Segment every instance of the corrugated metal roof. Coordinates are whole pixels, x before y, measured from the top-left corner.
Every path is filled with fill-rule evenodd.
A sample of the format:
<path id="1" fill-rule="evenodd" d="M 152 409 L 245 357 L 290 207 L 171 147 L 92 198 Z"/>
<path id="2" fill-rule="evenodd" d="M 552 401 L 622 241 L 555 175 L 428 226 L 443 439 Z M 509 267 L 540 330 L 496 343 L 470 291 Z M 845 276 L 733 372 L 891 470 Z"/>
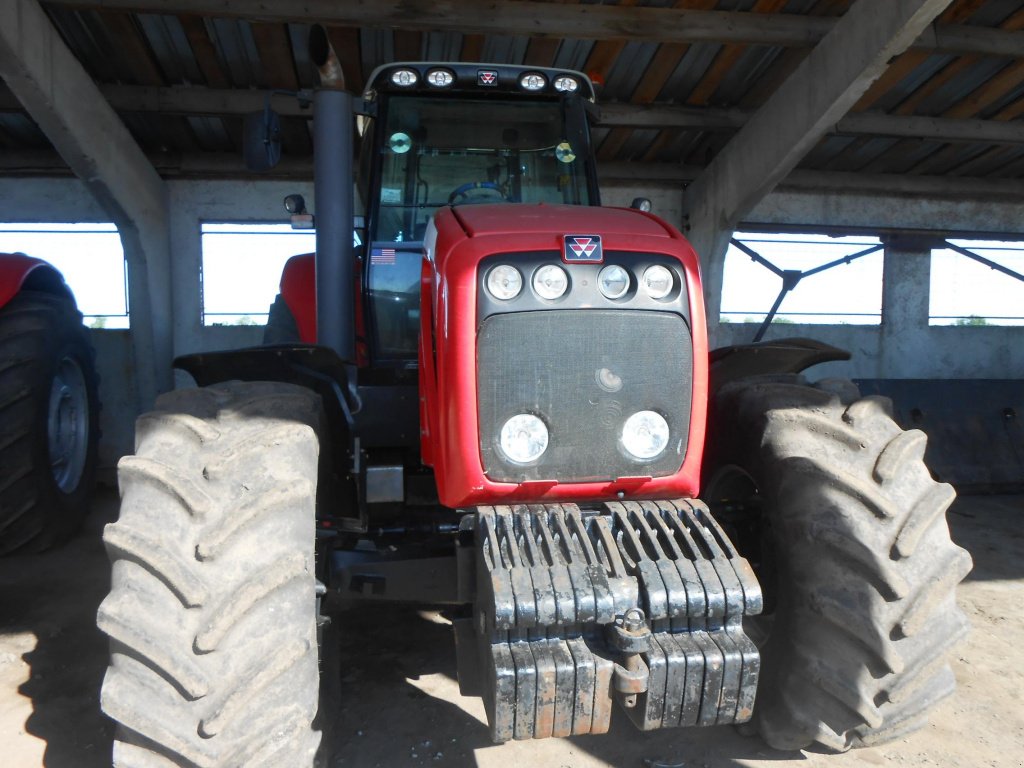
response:
<path id="1" fill-rule="evenodd" d="M 604 101 L 628 103 L 656 92 L 653 104 L 728 107 L 756 105 L 803 57 L 793 50 L 765 45 L 736 46 L 707 42 L 666 47 L 655 42 L 634 41 L 623 44 L 566 38 L 550 43 L 523 35 L 476 35 L 363 28 L 346 36 L 352 47 L 343 58 L 363 71 L 348 74 L 357 83 L 377 66 L 395 60 L 398 53 L 414 53 L 428 61 L 461 60 L 464 56 L 501 63 L 524 63 L 533 46 L 545 64 L 579 70 L 600 59 L 606 74 L 599 94 Z M 249 90 L 281 87 L 282 82 L 309 89 L 318 82 L 307 48 L 309 26 L 298 19 L 286 25 L 217 16 L 215 5 L 210 14 L 137 13 L 48 5 L 42 2 L 55 28 L 98 84 L 132 84 L 152 87 L 203 86 Z M 901 60 L 898 81 L 860 106 L 880 113 L 1014 120 L 1024 113 L 1024 68 L 1019 61 L 976 54 L 965 56 L 914 54 L 913 67 Z M 1015 175 L 1021 171 L 1024 147 L 1001 148 L 981 141 L 971 144 L 889 137 L 827 136 L 803 160 L 801 167 L 825 170 L 868 170 L 885 173 L 956 173 L 963 167 L 978 175 Z M 240 116 L 224 114 L 167 115 L 140 110 L 124 112 L 126 124 L 147 152 L 238 152 Z M 602 126 L 594 132 L 604 160 L 648 160 L 704 165 L 727 143 L 734 130 L 660 129 L 653 127 L 611 130 Z M 954 0 L 947 12 L 958 23 L 984 28 L 1024 29 L 1023 5 L 1015 0 Z M 47 142 L 26 116 L 10 111 L 0 115 L 0 142 L 6 150 L 45 147 Z M 836 15 L 848 5 L 840 0 L 793 0 L 770 6 L 774 12 L 791 15 Z M 307 123 L 301 118 L 285 118 L 286 154 L 311 152 Z M 671 0 L 581 0 L 584 4 L 706 8 L 710 5 Z M 721 0 L 712 6 L 721 11 L 760 11 L 768 7 L 763 0 Z"/>

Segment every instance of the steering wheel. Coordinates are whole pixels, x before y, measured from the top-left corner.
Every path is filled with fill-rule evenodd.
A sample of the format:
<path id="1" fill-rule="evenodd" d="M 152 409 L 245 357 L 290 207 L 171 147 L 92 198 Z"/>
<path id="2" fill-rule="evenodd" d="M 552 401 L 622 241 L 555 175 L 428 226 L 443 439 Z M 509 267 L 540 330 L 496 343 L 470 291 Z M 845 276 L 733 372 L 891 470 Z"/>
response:
<path id="1" fill-rule="evenodd" d="M 506 198 L 496 183 L 488 181 L 480 181 L 478 182 L 469 182 L 461 185 L 452 191 L 448 199 L 448 204 L 453 205 L 459 202 L 473 202 L 470 198 L 474 190 L 481 190 L 478 195 L 496 195 L 503 202 Z M 479 200 L 475 202 L 486 202 L 486 200 Z M 460 201 L 459 198 L 466 198 Z"/>

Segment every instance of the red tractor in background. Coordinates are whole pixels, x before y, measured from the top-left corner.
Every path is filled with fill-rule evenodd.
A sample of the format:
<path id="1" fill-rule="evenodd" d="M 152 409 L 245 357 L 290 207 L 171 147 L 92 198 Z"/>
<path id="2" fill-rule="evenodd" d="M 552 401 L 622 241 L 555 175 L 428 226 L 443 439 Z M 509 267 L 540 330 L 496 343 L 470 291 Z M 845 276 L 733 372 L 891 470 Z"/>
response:
<path id="1" fill-rule="evenodd" d="M 204 766 L 311 765 L 317 752 L 318 650 L 330 654 L 320 600 L 329 591 L 349 599 L 409 601 L 453 606 L 461 690 L 483 697 L 494 741 L 606 732 L 615 700 L 640 729 L 747 722 L 775 747 L 793 750 L 817 743 L 836 750 L 888 740 L 923 724 L 928 708 L 953 689 L 945 654 L 967 629 L 953 594 L 971 559 L 950 541 L 944 515 L 954 491 L 933 481 L 922 461 L 926 437 L 898 429 L 880 398 L 862 399 L 849 381 L 804 381 L 803 368 L 847 354 L 803 339 L 708 351 L 697 256 L 676 228 L 641 210 L 601 208 L 588 124 L 595 97 L 590 82 L 578 72 L 499 65 L 403 63 L 378 68 L 358 104 L 346 91 L 323 31 L 314 30 L 311 48 L 325 86 L 315 93 L 317 253 L 288 262 L 262 347 L 178 358 L 200 387 L 171 392 L 137 422 L 136 454 L 121 461 L 122 514 L 103 535 L 113 563 L 111 592 L 99 609 L 98 624 L 111 638 L 111 660 L 102 689 L 102 709 L 117 722 L 114 764 Z M 358 187 L 365 211 L 353 248 L 352 113 L 361 117 Z M 307 218 L 303 200 L 292 197 L 288 210 Z"/>
<path id="2" fill-rule="evenodd" d="M 64 541 L 77 531 L 88 510 L 94 483 L 97 459 L 99 405 L 95 356 L 73 295 L 59 271 L 45 261 L 16 253 L 0 255 L 0 554 L 42 550 Z"/>

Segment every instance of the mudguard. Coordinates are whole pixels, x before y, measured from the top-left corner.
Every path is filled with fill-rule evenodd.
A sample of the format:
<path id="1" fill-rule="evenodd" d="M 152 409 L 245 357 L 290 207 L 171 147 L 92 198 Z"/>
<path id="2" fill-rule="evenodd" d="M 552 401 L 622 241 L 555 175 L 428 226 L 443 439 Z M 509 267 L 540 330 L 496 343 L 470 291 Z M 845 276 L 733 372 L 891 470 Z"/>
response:
<path id="1" fill-rule="evenodd" d="M 770 374 L 797 374 L 818 363 L 849 360 L 851 356 L 849 352 L 812 339 L 792 338 L 719 348 L 710 352 L 710 388 L 712 393 L 732 381 L 752 376 Z"/>
<path id="2" fill-rule="evenodd" d="M 45 261 L 19 253 L 8 254 L 0 252 L 0 308 L 2 308 L 22 290 L 27 289 L 65 296 L 74 301 L 73 295 L 59 271 Z"/>

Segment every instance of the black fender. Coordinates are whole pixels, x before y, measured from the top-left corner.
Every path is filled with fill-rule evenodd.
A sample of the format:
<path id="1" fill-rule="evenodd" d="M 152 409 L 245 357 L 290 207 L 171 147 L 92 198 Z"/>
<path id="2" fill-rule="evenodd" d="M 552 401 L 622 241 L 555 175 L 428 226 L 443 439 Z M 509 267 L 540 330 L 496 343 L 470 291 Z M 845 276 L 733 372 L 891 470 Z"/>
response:
<path id="1" fill-rule="evenodd" d="M 359 454 L 352 441 L 358 438 L 361 447 L 419 448 L 419 402 L 415 384 L 365 385 L 358 383 L 356 367 L 328 347 L 305 344 L 280 344 L 181 356 L 175 359 L 174 367 L 188 372 L 200 387 L 231 380 L 256 381 L 277 381 L 304 386 L 315 391 L 321 396 L 327 416 L 326 426 L 334 445 L 349 446 L 349 452 Z"/>
<path id="2" fill-rule="evenodd" d="M 850 360 L 851 354 L 847 351 L 812 339 L 791 338 L 724 347 L 713 350 L 709 356 L 709 388 L 711 396 L 727 383 L 752 376 L 771 374 L 797 374 L 816 364 L 827 362 Z"/>

